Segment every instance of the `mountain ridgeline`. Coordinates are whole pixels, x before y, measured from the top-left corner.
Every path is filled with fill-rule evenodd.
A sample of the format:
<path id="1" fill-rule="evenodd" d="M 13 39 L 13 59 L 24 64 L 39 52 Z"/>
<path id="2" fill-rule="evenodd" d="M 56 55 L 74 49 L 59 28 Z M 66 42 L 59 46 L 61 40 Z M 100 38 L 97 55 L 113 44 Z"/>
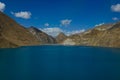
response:
<path id="1" fill-rule="evenodd" d="M 6 15 L 4 13 L 0 12 L 0 47 L 3 48 L 16 47 L 20 46 L 24 46 L 37 45 L 41 43 L 32 35 L 31 34 L 26 28 L 20 25 L 15 21 Z"/>
<path id="2" fill-rule="evenodd" d="M 10 48 L 22 46 L 28 46 L 39 45 L 44 43 L 45 44 L 51 43 L 55 43 L 55 39 L 54 39 L 51 37 L 47 38 L 49 37 L 48 36 L 48 35 L 44 33 L 37 29 L 33 28 L 33 29 L 38 35 L 33 35 L 30 30 L 32 29 L 32 28 L 30 29 L 28 29 L 20 25 L 15 21 L 8 16 L 1 12 L 0 13 L 0 48 Z M 51 41 L 46 41 L 47 39 L 49 40 L 49 38 L 51 38 L 50 39 Z M 41 37 L 42 40 L 40 40 Z M 39 36 L 39 38 L 37 37 Z"/>
<path id="3" fill-rule="evenodd" d="M 114 24 L 105 24 L 86 31 L 82 33 L 72 35 L 68 36 L 67 36 L 63 33 L 62 32 L 55 38 L 38 29 L 34 27 L 26 28 L 22 26 L 8 16 L 1 12 L 0 13 L 0 48 L 11 48 L 23 46 L 30 46 L 37 45 L 52 44 L 69 45 L 74 45 L 91 46 L 108 47 L 115 47 L 120 48 L 120 22 L 118 22 Z"/>
<path id="4" fill-rule="evenodd" d="M 62 44 L 63 41 L 67 39 L 67 36 L 62 32 L 60 33 L 59 34 L 56 38 L 57 43 L 61 44 L 60 43 Z"/>
<path id="5" fill-rule="evenodd" d="M 80 34 L 77 34 L 69 36 L 69 38 L 74 44 L 75 45 L 91 46 L 108 47 L 116 47 L 120 48 L 120 22 L 113 24 L 107 24 L 95 27 L 95 28 L 84 32 Z M 66 40 L 61 43 L 63 44 L 67 43 L 65 42 Z"/>
<path id="6" fill-rule="evenodd" d="M 49 35 L 34 27 L 30 27 L 29 29 L 28 27 L 29 32 L 31 32 L 33 36 L 35 36 L 37 39 L 38 40 L 42 43 L 40 44 L 55 44 L 56 43 L 56 39 Z"/>

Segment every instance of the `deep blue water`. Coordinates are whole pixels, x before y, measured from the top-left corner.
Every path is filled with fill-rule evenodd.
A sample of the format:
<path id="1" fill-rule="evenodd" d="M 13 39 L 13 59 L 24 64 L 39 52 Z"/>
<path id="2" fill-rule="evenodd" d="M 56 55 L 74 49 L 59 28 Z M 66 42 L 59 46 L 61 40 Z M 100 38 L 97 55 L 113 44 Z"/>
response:
<path id="1" fill-rule="evenodd" d="M 120 80 L 120 49 L 108 48 L 89 47 L 75 46 L 36 46 L 32 47 L 24 47 L 12 49 L 0 49 L 0 80 Z"/>

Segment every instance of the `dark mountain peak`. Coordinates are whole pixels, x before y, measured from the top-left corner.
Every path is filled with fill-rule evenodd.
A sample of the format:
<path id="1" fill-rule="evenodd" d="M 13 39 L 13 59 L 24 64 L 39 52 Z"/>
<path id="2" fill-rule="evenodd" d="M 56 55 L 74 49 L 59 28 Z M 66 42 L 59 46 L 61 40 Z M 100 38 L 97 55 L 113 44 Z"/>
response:
<path id="1" fill-rule="evenodd" d="M 28 30 L 33 31 L 34 29 L 34 31 L 42 33 L 42 31 L 37 28 L 33 26 L 32 25 L 29 29 L 28 27 Z"/>
<path id="2" fill-rule="evenodd" d="M 62 32 L 60 32 L 57 37 L 62 36 L 66 37 L 66 35 Z"/>
<path id="3" fill-rule="evenodd" d="M 67 37 L 62 31 L 60 34 L 59 32 L 59 34 L 56 38 L 57 42 L 60 43 L 64 41 Z"/>

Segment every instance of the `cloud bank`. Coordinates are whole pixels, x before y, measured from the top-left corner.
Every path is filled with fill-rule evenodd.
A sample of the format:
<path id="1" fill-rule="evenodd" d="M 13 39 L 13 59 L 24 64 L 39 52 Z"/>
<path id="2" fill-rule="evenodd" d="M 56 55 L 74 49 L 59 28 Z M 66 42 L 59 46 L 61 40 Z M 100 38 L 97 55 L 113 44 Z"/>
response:
<path id="1" fill-rule="evenodd" d="M 112 20 L 116 21 L 120 19 L 116 17 L 114 17 L 113 16 Z"/>
<path id="2" fill-rule="evenodd" d="M 4 11 L 6 6 L 5 3 L 0 2 L 0 11 L 3 12 Z"/>
<path id="3" fill-rule="evenodd" d="M 15 12 L 17 13 L 11 12 L 15 17 L 26 19 L 30 19 L 32 14 L 30 13 L 32 12 L 26 11 L 23 11 L 19 12 Z"/>
<path id="4" fill-rule="evenodd" d="M 115 4 L 117 5 L 112 5 L 111 8 L 112 11 L 115 12 L 120 12 L 120 4 Z"/>
<path id="5" fill-rule="evenodd" d="M 49 26 L 49 23 L 45 23 L 44 26 L 47 27 Z"/>
<path id="6" fill-rule="evenodd" d="M 106 24 L 104 23 L 99 23 L 101 24 L 96 24 L 95 27 L 100 26 Z"/>
<path id="7" fill-rule="evenodd" d="M 63 30 L 57 27 L 51 28 L 53 27 L 49 28 L 44 28 L 39 30 L 41 30 L 49 35 L 54 36 L 52 37 L 56 37 L 59 33 L 63 32 Z"/>
<path id="8" fill-rule="evenodd" d="M 72 20 L 66 19 L 64 20 L 59 21 L 61 22 L 61 26 L 67 26 L 71 24 Z"/>
<path id="9" fill-rule="evenodd" d="M 55 36 L 59 35 L 59 33 L 63 32 L 64 34 L 68 36 L 74 34 L 81 33 L 85 31 L 85 29 L 78 30 L 68 31 L 62 30 L 62 29 L 58 27 L 53 27 L 55 28 L 52 27 L 50 28 L 43 28 L 41 29 L 40 27 L 40 31 L 41 30 L 49 35 L 54 36 L 52 37 L 57 37 Z"/>

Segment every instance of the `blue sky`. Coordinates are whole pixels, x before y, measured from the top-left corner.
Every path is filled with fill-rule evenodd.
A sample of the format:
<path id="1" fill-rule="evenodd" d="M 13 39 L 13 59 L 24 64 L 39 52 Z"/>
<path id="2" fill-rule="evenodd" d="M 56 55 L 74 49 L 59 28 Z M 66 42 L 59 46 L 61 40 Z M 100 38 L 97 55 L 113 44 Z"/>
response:
<path id="1" fill-rule="evenodd" d="M 53 35 L 56 34 L 61 31 L 65 32 L 67 34 L 77 33 L 81 32 L 90 28 L 92 28 L 96 25 L 102 24 L 105 23 L 112 23 L 118 21 L 120 17 L 120 0 L 0 0 L 0 2 L 5 4 L 5 6 L 3 10 L 2 11 L 17 21 L 17 22 L 26 27 L 33 26 L 34 26 Z"/>

